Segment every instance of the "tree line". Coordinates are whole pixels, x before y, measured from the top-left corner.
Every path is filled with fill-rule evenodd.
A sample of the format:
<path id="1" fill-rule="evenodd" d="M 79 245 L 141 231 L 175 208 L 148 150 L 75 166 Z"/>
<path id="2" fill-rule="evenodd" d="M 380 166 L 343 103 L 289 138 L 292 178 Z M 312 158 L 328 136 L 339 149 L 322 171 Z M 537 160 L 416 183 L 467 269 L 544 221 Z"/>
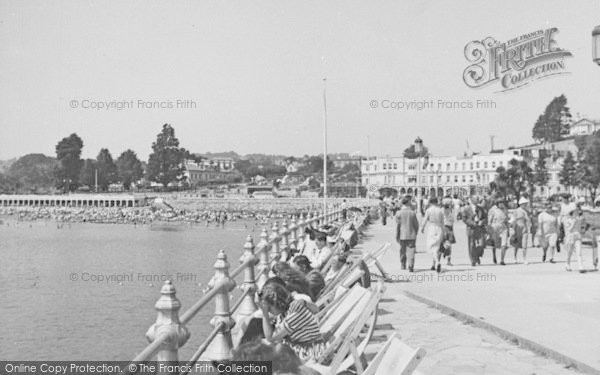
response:
<path id="1" fill-rule="evenodd" d="M 102 148 L 95 159 L 82 159 L 81 155 L 84 145 L 83 140 L 75 133 L 61 139 L 55 146 L 56 157 L 51 157 L 40 154 L 29 154 L 22 157 L 12 164 L 5 173 L 0 173 L 0 192 L 32 192 L 37 193 L 50 192 L 56 189 L 65 193 L 84 188 L 94 191 L 108 191 L 111 184 L 120 184 L 124 190 L 130 190 L 142 178 L 165 186 L 185 180 L 183 160 L 202 161 L 206 159 L 183 148 L 175 134 L 175 129 L 169 124 L 164 124 L 151 146 L 152 150 L 146 163 L 142 162 L 134 151 L 127 149 L 115 159 L 107 148 Z M 236 160 L 235 169 L 248 181 L 259 175 L 269 179 L 280 178 L 287 173 L 286 166 L 275 164 L 276 158 L 269 155 L 255 154 L 244 160 Z M 298 169 L 298 174 L 308 176 L 319 176 L 323 170 L 323 158 L 319 156 L 305 156 L 300 159 L 289 157 L 284 160 L 288 162 L 301 161 L 301 165 Z M 358 166 L 346 166 L 338 170 L 334 169 L 332 160 L 328 157 L 328 170 L 332 178 L 351 178 L 359 181 L 360 171 Z M 217 165 L 211 165 L 216 172 L 220 169 Z M 231 151 L 232 157 L 238 156 Z"/>

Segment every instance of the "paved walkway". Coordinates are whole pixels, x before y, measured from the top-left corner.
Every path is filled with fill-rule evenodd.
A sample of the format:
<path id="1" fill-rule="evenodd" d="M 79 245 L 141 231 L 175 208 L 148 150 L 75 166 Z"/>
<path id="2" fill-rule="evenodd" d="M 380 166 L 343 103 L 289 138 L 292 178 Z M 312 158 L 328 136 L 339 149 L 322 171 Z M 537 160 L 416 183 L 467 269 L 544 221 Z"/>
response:
<path id="1" fill-rule="evenodd" d="M 564 251 L 555 256 L 556 264 L 541 263 L 541 250 L 536 248 L 528 251 L 529 265 L 523 265 L 520 252 L 518 265 L 514 263 L 512 254 L 506 257 L 507 266 L 491 265 L 491 250 L 487 249 L 481 266 L 472 267 L 467 257 L 465 227 L 460 222 L 455 229 L 457 240 L 453 250 L 452 266 L 446 266 L 441 274 L 430 271 L 431 256 L 424 252 L 423 238 L 418 241 L 415 274 L 400 270 L 398 246 L 393 240 L 395 227 L 391 225 L 383 226 L 377 223 L 368 228 L 363 242 L 356 249 L 376 249 L 381 243 L 392 242 L 392 246 L 381 260 L 388 274 L 399 282 L 386 283 L 387 289 L 376 335 L 387 335 L 386 330 L 398 330 L 409 345 L 425 347 L 428 353 L 418 369 L 423 373 L 500 374 L 507 373 L 534 374 L 574 373 L 564 363 L 567 356 L 582 364 L 581 368 L 589 373 L 600 372 L 600 273 L 592 271 L 583 274 L 565 271 Z M 551 359 L 541 356 L 502 339 L 494 333 L 478 326 L 489 325 L 501 332 L 513 334 L 524 339 L 521 344 L 538 344 L 548 349 Z M 474 327 L 406 296 L 407 292 L 433 303 L 437 303 L 473 318 Z M 585 267 L 591 271 L 591 251 L 584 249 Z M 377 344 L 369 349 L 377 350 Z"/>

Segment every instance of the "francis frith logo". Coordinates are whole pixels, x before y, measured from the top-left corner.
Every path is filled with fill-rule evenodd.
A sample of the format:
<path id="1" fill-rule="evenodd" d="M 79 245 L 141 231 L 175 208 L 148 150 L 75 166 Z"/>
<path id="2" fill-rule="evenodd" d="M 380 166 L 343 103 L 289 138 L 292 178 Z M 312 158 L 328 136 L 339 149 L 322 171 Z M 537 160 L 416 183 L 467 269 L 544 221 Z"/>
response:
<path id="1" fill-rule="evenodd" d="M 506 91 L 522 87 L 536 80 L 556 75 L 567 74 L 564 58 L 572 56 L 569 51 L 559 48 L 555 39 L 558 28 L 550 28 L 545 30 L 538 30 L 512 39 L 506 42 L 502 43 L 491 37 L 486 38 L 480 41 L 473 41 L 466 45 L 464 52 L 465 58 L 472 64 L 467 67 L 463 74 L 463 79 L 466 85 L 473 88 L 477 88 L 497 82 L 501 85 L 501 91 Z"/>

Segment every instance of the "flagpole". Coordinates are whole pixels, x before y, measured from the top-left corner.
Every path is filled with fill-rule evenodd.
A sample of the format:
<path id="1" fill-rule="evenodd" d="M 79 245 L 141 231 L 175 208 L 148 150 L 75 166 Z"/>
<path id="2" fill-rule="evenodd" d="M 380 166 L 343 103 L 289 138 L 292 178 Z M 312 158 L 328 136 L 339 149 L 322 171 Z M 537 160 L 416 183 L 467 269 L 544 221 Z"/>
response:
<path id="1" fill-rule="evenodd" d="M 327 117 L 326 94 L 326 76 L 323 79 L 323 98 L 324 110 L 323 114 L 324 128 L 324 148 L 323 171 L 324 191 L 323 194 L 323 211 L 325 216 L 327 213 Z"/>
<path id="2" fill-rule="evenodd" d="M 368 183 L 366 184 L 367 192 L 367 200 L 370 204 L 370 191 L 371 193 L 370 185 L 372 185 L 371 177 L 370 152 L 370 137 L 371 136 L 367 135 L 367 177 Z"/>

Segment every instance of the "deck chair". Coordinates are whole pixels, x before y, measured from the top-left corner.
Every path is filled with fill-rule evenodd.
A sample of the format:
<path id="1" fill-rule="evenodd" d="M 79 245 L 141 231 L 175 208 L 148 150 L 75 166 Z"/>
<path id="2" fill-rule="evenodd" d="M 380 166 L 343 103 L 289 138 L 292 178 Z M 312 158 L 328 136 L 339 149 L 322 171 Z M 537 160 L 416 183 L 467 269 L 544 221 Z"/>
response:
<path id="1" fill-rule="evenodd" d="M 373 252 L 367 253 L 364 254 L 363 259 L 365 263 L 370 269 L 374 266 L 377 268 L 381 275 L 374 274 L 381 277 L 384 281 L 388 279 L 387 275 L 388 275 L 379 261 L 380 258 L 384 255 L 387 250 L 391 245 L 390 243 L 385 243 L 382 247 L 377 250 Z"/>
<path id="2" fill-rule="evenodd" d="M 321 333 L 326 336 L 337 328 L 347 316 L 351 314 L 353 307 L 360 303 L 361 299 L 364 299 L 368 292 L 369 291 L 357 284 L 350 289 L 341 290 L 339 297 L 320 311 L 317 315 L 321 329 Z"/>
<path id="3" fill-rule="evenodd" d="M 321 331 L 327 343 L 326 348 L 319 358 L 309 361 L 306 365 L 324 374 L 334 374 L 347 369 L 354 364 L 359 372 L 363 372 L 363 354 L 374 329 L 377 316 L 377 306 L 382 296 L 384 290 L 383 283 L 379 282 L 371 291 L 367 290 L 356 284 L 351 290 L 363 291 L 362 297 L 352 306 L 350 311 L 346 312 L 346 304 L 353 300 L 348 296 L 329 314 L 321 326 Z M 372 318 L 370 329 L 365 338 L 359 337 L 364 327 Z"/>
<path id="4" fill-rule="evenodd" d="M 398 333 L 394 333 L 387 341 L 370 363 L 362 375 L 385 375 L 389 374 L 402 375 L 408 375 L 413 373 L 427 352 L 422 348 L 414 349 L 402 342 Z"/>

